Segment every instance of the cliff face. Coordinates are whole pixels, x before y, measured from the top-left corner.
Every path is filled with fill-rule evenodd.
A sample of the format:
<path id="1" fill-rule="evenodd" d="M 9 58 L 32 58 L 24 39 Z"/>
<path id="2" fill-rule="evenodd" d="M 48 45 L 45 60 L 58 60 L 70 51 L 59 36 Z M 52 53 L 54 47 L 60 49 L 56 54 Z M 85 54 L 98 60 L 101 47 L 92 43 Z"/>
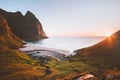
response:
<path id="1" fill-rule="evenodd" d="M 74 51 L 77 53 L 74 57 L 73 55 L 73 58 L 80 58 L 77 60 L 87 61 L 85 62 L 90 63 L 94 65 L 98 66 L 102 68 L 116 68 L 120 69 L 120 61 L 119 63 L 120 55 L 120 31 L 119 31 L 115 33 L 109 37 L 102 41 L 97 44 L 90 47 L 85 48 Z"/>
<path id="2" fill-rule="evenodd" d="M 38 19 L 33 15 L 35 14 L 32 14 L 29 10 L 25 15 L 24 17 L 21 13 L 20 11 L 19 13 L 19 11 L 15 13 L 9 12 L 3 11 L 5 10 L 0 9 L 0 13 L 4 16 L 8 23 L 13 33 L 21 39 L 27 41 L 33 41 L 43 39 L 48 37 L 46 35 L 42 28 L 42 26 Z"/>
<path id="3" fill-rule="evenodd" d="M 41 72 L 43 68 L 39 68 L 40 71 L 39 71 L 32 66 L 34 65 L 31 65 L 36 63 L 33 61 L 36 61 L 30 58 L 30 57 L 25 54 L 21 52 L 16 49 L 17 48 L 21 47 L 23 44 L 21 40 L 13 34 L 7 23 L 7 22 L 1 14 L 0 15 L 0 80 L 24 80 L 22 79 L 27 80 L 33 80 L 37 79 L 38 80 L 38 79 L 34 77 L 38 77 L 44 75 L 44 72 Z"/>
<path id="4" fill-rule="evenodd" d="M 6 21 L 2 15 L 0 15 L 0 46 L 4 46 L 2 47 L 7 46 L 11 48 L 14 48 L 21 47 L 23 43 L 22 42 L 22 41 L 11 32 L 11 30 L 8 25 Z"/>

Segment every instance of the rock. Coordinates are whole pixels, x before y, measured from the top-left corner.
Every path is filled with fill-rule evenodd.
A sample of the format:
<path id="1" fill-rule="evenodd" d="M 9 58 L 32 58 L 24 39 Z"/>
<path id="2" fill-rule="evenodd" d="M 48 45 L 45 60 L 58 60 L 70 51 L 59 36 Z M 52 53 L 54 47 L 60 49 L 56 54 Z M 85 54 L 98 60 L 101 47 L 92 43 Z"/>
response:
<path id="1" fill-rule="evenodd" d="M 34 41 L 42 39 L 47 38 L 47 37 L 44 31 L 43 30 L 42 25 L 39 21 L 35 16 L 34 14 L 33 14 L 29 11 L 28 10 L 24 17 L 23 15 L 22 15 L 20 11 L 14 12 L 16 13 L 11 12 L 7 12 L 1 9 L 0 10 L 0 14 L 2 14 L 5 18 L 7 20 L 8 24 L 10 27 L 13 33 L 21 39 L 27 41 Z"/>
<path id="2" fill-rule="evenodd" d="M 90 74 L 86 74 L 84 75 L 79 77 L 77 80 L 98 80 L 97 77 L 93 76 L 95 75 Z"/>
<path id="3" fill-rule="evenodd" d="M 1 14 L 0 15 L 0 46 L 4 46 L 2 47 L 7 46 L 11 48 L 15 48 L 22 47 L 23 43 L 19 38 L 14 35 L 9 27 L 7 22 Z"/>

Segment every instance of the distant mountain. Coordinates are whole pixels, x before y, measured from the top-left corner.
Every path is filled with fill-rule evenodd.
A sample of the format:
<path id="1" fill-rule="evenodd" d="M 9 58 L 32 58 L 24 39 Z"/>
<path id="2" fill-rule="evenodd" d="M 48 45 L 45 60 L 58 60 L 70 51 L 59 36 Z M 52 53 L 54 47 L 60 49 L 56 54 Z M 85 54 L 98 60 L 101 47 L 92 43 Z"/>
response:
<path id="1" fill-rule="evenodd" d="M 7 46 L 11 48 L 14 48 L 21 47 L 23 43 L 19 38 L 14 35 L 8 25 L 8 24 L 2 15 L 0 13 L 0 46 L 4 46 L 2 47 Z"/>
<path id="2" fill-rule="evenodd" d="M 12 12 L 7 12 L 1 9 L 0 10 L 0 14 L 2 14 L 5 18 L 7 20 L 8 24 L 10 27 L 13 33 L 21 39 L 27 41 L 33 41 L 42 39 L 47 38 L 47 37 L 44 31 L 43 30 L 42 26 L 38 19 L 36 18 L 34 14 L 32 14 L 29 10 L 25 15 L 25 16 L 22 15 L 20 11 L 14 13 Z"/>
<path id="3" fill-rule="evenodd" d="M 100 42 L 97 44 L 93 45 L 93 46 L 81 49 L 75 51 L 77 54 L 72 57 L 71 60 L 74 61 L 83 61 L 94 66 L 98 67 L 102 70 L 103 69 L 120 69 L 120 60 L 119 62 L 120 56 L 120 31 L 119 31 L 115 33 L 109 37 L 108 37 L 104 40 Z"/>

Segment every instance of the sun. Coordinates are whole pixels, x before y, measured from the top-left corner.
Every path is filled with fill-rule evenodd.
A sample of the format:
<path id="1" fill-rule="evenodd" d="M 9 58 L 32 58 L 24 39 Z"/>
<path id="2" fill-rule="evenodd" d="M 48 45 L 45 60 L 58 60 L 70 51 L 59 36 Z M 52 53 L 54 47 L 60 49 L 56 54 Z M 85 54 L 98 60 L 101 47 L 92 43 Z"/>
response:
<path id="1" fill-rule="evenodd" d="M 108 33 L 104 34 L 104 36 L 108 37 L 112 35 L 111 33 Z"/>

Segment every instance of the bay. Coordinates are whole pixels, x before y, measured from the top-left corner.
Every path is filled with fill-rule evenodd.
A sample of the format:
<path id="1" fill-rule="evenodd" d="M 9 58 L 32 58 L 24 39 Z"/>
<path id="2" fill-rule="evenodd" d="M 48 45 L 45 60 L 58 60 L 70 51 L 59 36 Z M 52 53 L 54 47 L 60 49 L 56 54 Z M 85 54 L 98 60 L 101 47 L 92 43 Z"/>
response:
<path id="1" fill-rule="evenodd" d="M 61 49 L 62 50 L 67 50 L 71 52 L 75 50 L 80 49 L 82 48 L 91 46 L 103 40 L 104 39 L 106 38 L 104 37 L 49 37 L 51 38 L 40 40 L 41 41 L 29 42 L 26 44 L 31 45 L 34 47 L 35 46 L 41 46 L 49 48 Z"/>

